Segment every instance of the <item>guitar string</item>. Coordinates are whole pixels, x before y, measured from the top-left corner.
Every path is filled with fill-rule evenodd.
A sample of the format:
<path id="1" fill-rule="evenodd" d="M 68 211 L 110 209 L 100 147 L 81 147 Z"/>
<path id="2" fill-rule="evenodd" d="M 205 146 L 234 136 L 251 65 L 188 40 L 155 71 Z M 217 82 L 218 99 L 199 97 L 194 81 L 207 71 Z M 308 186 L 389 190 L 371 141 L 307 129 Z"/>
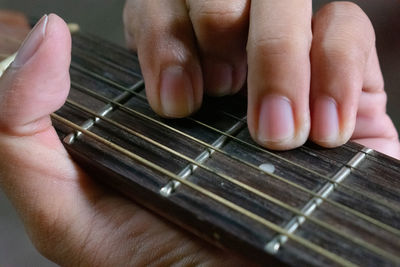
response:
<path id="1" fill-rule="evenodd" d="M 104 45 L 108 47 L 109 49 L 124 55 L 126 57 L 128 57 L 134 60 L 138 63 L 138 59 L 137 54 L 127 50 L 128 49 L 119 46 L 113 43 L 111 43 L 89 33 L 85 32 L 85 34 L 79 34 L 77 33 L 73 36 L 77 35 L 81 38 L 96 44 L 101 41 L 103 46 Z M 378 158 L 377 159 L 374 155 L 368 154 L 367 157 L 374 160 L 376 162 L 381 164 L 381 163 Z M 349 150 L 353 150 L 346 143 L 342 146 Z M 110 60 L 112 59 L 107 59 L 106 58 L 105 63 L 114 63 Z M 227 116 L 231 115 L 234 119 L 235 116 L 229 113 L 224 112 Z M 92 53 L 92 51 L 86 51 L 88 54 Z M 385 164 L 385 166 L 390 167 L 392 166 Z M 118 65 L 118 61 L 113 64 Z M 98 55 L 97 59 L 98 58 L 103 55 Z M 237 117 L 236 117 L 236 119 L 242 119 Z M 362 150 L 358 150 L 359 153 Z M 397 171 L 396 169 L 393 170 Z"/>
<path id="2" fill-rule="evenodd" d="M 185 137 L 208 148 L 213 150 L 224 155 L 245 165 L 258 170 L 274 178 L 287 184 L 311 195 L 311 196 L 319 198 L 332 205 L 333 205 L 341 210 L 344 210 L 364 220 L 397 236 L 400 236 L 400 230 L 394 228 L 349 207 L 342 204 L 326 198 L 321 196 L 310 190 L 302 186 L 288 180 L 280 176 L 275 174 L 271 174 L 248 162 L 244 161 L 237 157 L 233 156 L 226 152 L 213 146 L 194 137 L 146 115 L 142 113 L 135 110 L 129 108 L 123 105 L 108 98 L 98 94 L 89 89 L 79 85 L 73 82 L 72 84 L 75 89 L 80 90 L 88 94 L 107 103 L 111 103 L 119 107 L 123 111 L 129 114 L 138 116 L 146 120 L 161 126 L 169 130 Z"/>
<path id="3" fill-rule="evenodd" d="M 320 156 L 335 162 L 338 162 L 333 158 L 317 151 L 312 150 L 306 145 L 302 146 L 298 148 L 305 151 L 305 152 L 314 153 L 318 154 Z M 395 171 L 399 171 L 392 165 L 386 164 L 381 162 L 380 159 L 376 158 L 377 157 L 372 154 L 366 154 L 366 158 L 367 157 L 382 166 L 390 168 Z M 220 112 L 231 118 L 241 122 L 245 124 L 247 124 L 247 120 L 239 117 L 230 113 L 221 110 L 218 112 Z M 342 147 L 346 149 L 347 151 L 351 151 L 353 153 L 362 152 L 362 148 L 358 149 L 352 147 L 347 143 L 342 145 Z M 358 170 L 363 173 L 365 173 L 365 170 L 357 166 L 358 167 L 352 168 Z M 344 162 L 339 162 L 341 164 L 347 164 Z"/>
<path id="4" fill-rule="evenodd" d="M 115 69 L 125 73 L 136 77 L 142 79 L 142 75 L 141 75 L 136 72 L 124 67 L 117 64 L 108 60 L 109 59 L 99 57 L 95 59 L 92 58 L 84 55 L 82 51 L 83 51 L 83 49 L 76 46 L 75 45 L 72 51 L 72 55 L 79 55 L 77 56 L 91 62 L 100 62 L 106 64 Z M 79 51 L 80 49 L 80 53 Z"/>
<path id="5" fill-rule="evenodd" d="M 113 50 L 128 57 L 129 57 L 137 62 L 138 60 L 137 55 L 133 53 L 131 53 L 125 49 L 119 47 L 114 44 L 108 43 L 106 43 L 106 46 L 112 50 Z M 101 56 L 105 57 L 102 55 L 95 54 L 97 55 L 96 59 L 102 59 L 103 62 L 107 64 L 111 64 L 119 67 L 118 62 L 113 62 L 108 58 L 100 58 Z M 93 36 L 89 34 L 92 38 L 88 38 L 86 37 L 88 36 L 79 34 L 79 37 L 92 42 L 98 42 L 100 39 L 95 36 Z M 375 162 L 381 164 L 381 162 L 373 155 L 369 154 L 366 156 Z M 120 68 L 122 71 L 130 73 L 132 72 L 129 69 L 124 67 L 123 69 Z M 350 151 L 354 150 L 347 145 L 347 144 L 344 144 L 343 147 Z M 229 116 L 230 114 L 232 118 L 235 118 L 235 115 L 222 111 L 224 113 Z M 85 51 L 89 54 L 95 52 L 89 51 Z M 385 166 L 389 167 L 393 169 L 390 165 L 385 164 Z M 356 151 L 361 153 L 361 150 Z M 361 171 L 357 166 L 355 169 L 359 169 Z"/>
<path id="6" fill-rule="evenodd" d="M 311 217 L 305 214 L 298 209 L 287 204 L 275 198 L 252 187 L 239 181 L 236 179 L 200 163 L 199 163 L 192 159 L 144 135 L 137 132 L 131 128 L 99 114 L 72 100 L 67 100 L 67 104 L 74 108 L 93 116 L 96 123 L 97 118 L 141 139 L 155 146 L 195 165 L 202 169 L 207 171 L 248 191 L 281 207 L 297 215 L 305 217 L 308 220 L 344 238 L 349 240 L 355 244 L 367 249 L 374 253 L 399 264 L 400 264 L 400 257 L 397 257 L 388 252 L 368 243 L 363 240 L 356 237 L 352 237 L 347 234 L 342 232 L 322 221 Z"/>
<path id="7" fill-rule="evenodd" d="M 318 176 L 328 181 L 337 185 L 342 188 L 345 188 L 346 190 L 355 192 L 360 195 L 365 196 L 384 206 L 387 206 L 394 210 L 400 212 L 400 208 L 398 206 L 387 201 L 376 197 L 364 191 L 356 189 L 350 186 L 343 184 L 339 184 L 327 177 L 321 174 L 294 162 L 278 156 L 272 153 L 267 150 L 263 149 L 262 152 L 268 153 L 268 154 L 278 158 L 299 168 L 301 168 Z M 251 145 L 250 146 L 260 151 L 260 147 L 255 146 L 236 137 L 223 132 L 222 134 L 228 137 L 247 146 Z M 310 150 L 306 147 L 299 147 L 302 151 L 310 155 Z M 242 121 L 244 119 L 238 118 L 234 115 L 224 112 L 227 115 L 238 120 Z M 203 126 L 208 128 L 214 131 L 217 130 L 208 125 L 204 124 Z M 104 59 L 104 63 L 116 64 L 107 59 Z M 363 173 L 363 170 L 361 170 L 357 167 L 347 166 L 348 167 L 359 170 Z M 202 123 L 190 117 L 188 117 L 189 120 L 193 120 L 197 123 Z M 335 160 L 326 156 L 323 158 L 328 158 L 336 163 L 340 163 Z M 90 59 L 90 61 L 95 62 L 99 57 Z M 89 57 L 81 55 L 85 58 L 89 60 Z M 139 95 L 144 100 L 146 100 L 144 96 Z M 368 154 L 369 158 L 374 156 Z M 116 84 L 117 86 L 121 86 L 120 84 Z M 121 90 L 125 90 L 122 87 Z M 360 150 L 356 152 L 362 152 Z M 345 147 L 348 150 L 347 146 Z"/>
<path id="8" fill-rule="evenodd" d="M 188 184 L 190 183 L 185 180 L 183 180 L 176 176 L 175 179 L 176 180 L 185 185 L 202 193 L 207 195 L 211 198 L 216 200 L 218 199 L 229 207 L 233 207 L 237 206 L 235 204 L 223 199 L 217 195 L 214 195 L 215 198 L 211 197 L 213 193 L 208 191 L 208 193 L 203 191 L 203 190 L 200 191 L 194 184 L 190 185 Z M 337 261 L 337 255 L 328 251 L 325 251 L 333 255 L 329 256 L 328 255 L 330 254 L 324 254 L 324 255 L 338 263 L 344 264 L 345 265 L 349 264 L 352 265 L 352 263 L 344 261 L 343 262 L 339 261 Z M 316 220 L 309 217 L 303 214 L 299 211 L 295 209 L 290 211 L 301 215 L 307 218 L 311 221 L 315 222 Z M 283 231 L 280 233 L 291 238 L 300 243 L 299 241 L 292 237 L 292 234 L 287 233 L 286 234 L 284 229 L 280 229 Z M 87 134 L 86 130 L 85 130 L 77 125 L 74 126 L 76 126 L 75 130 L 82 132 L 86 132 L 84 133 Z M 234 208 L 234 210 L 245 212 L 248 213 L 244 209 L 238 206 Z M 52 117 L 56 119 L 56 120 L 60 120 L 60 118 L 58 118 L 56 114 L 52 114 Z M 87 112 L 97 117 L 100 117 L 94 113 L 90 112 Z M 398 262 L 399 258 L 395 257 L 394 256 L 394 260 Z M 199 166 L 199 164 L 195 162 L 191 162 L 194 164 L 198 164 L 196 165 Z M 261 221 L 263 218 L 260 217 L 260 219 L 255 221 Z M 279 226 L 275 225 L 278 231 L 279 230 Z M 165 174 L 167 175 L 168 170 L 165 170 Z M 68 125 L 72 128 L 72 123 Z M 101 116 L 102 119 L 104 120 L 105 117 Z M 220 176 L 222 176 L 220 174 L 216 173 L 214 173 Z M 107 140 L 103 139 L 103 141 L 107 142 Z M 274 226 L 274 224 L 271 223 L 271 226 Z M 312 249 L 313 246 L 308 247 Z M 117 65 L 113 66 L 117 68 Z M 175 178 L 173 177 L 169 176 L 173 179 Z M 250 214 L 253 215 L 258 216 L 255 214 Z M 307 242 L 309 241 L 305 240 L 303 241 Z M 390 253 L 389 256 L 393 256 Z M 268 220 L 264 223 L 269 222 Z M 95 139 L 99 140 L 100 139 L 94 138 Z M 175 174 L 171 173 L 169 173 L 173 175 Z M 287 204 L 281 203 L 285 205 Z M 386 253 L 385 251 L 382 252 Z M 230 113 L 225 113 L 228 114 Z"/>
<path id="9" fill-rule="evenodd" d="M 322 153 L 318 151 L 315 151 L 310 148 L 306 145 L 302 146 L 297 149 L 303 150 L 306 154 L 312 155 L 312 153 L 318 154 L 318 156 L 325 158 L 328 160 L 342 164 L 346 165 L 346 162 L 340 162 L 333 158 Z M 380 164 L 382 166 L 388 167 L 396 171 L 399 171 L 395 169 L 390 165 L 386 164 L 382 164 L 375 156 L 368 153 L 367 152 L 366 156 L 375 162 Z M 240 121 L 245 124 L 247 124 L 247 123 L 246 119 L 244 119 L 230 113 L 224 112 L 226 111 L 221 111 L 221 112 L 235 120 Z M 353 148 L 348 144 L 347 143 L 341 146 L 347 150 L 347 151 L 351 151 L 353 153 L 362 152 L 362 147 L 361 149 L 357 149 Z M 363 174 L 366 174 L 365 170 L 361 169 L 359 168 L 361 167 L 356 166 L 352 168 L 355 169 L 359 171 Z"/>
<path id="10" fill-rule="evenodd" d="M 84 39 L 97 45 L 99 41 L 100 42 L 108 48 L 116 52 L 132 59 L 137 63 L 138 63 L 138 58 L 136 53 L 129 51 L 125 48 L 119 46 L 113 43 L 111 43 L 102 39 L 97 37 L 97 36 L 85 32 L 85 34 L 81 34 L 77 33 L 73 35 L 76 36 L 80 36 L 78 37 Z M 112 61 L 112 59 L 108 58 L 106 59 L 105 59 L 104 63 L 111 63 L 117 66 L 119 62 Z M 232 118 L 235 118 L 239 120 L 243 120 L 240 118 L 236 117 L 236 116 L 226 112 L 222 111 L 223 112 L 227 115 L 231 115 Z M 96 59 L 98 59 L 102 56 L 104 57 L 104 55 L 103 55 L 96 54 Z M 370 158 L 376 158 L 372 155 L 366 155 Z M 94 53 L 93 51 L 85 51 L 89 54 Z M 343 147 L 349 148 L 347 144 L 344 144 Z M 361 153 L 361 150 L 356 151 Z M 73 43 L 76 45 L 76 42 Z M 350 150 L 352 150 L 351 147 Z"/>
<path id="11" fill-rule="evenodd" d="M 291 161 L 285 158 L 275 154 L 267 150 L 256 145 L 251 144 L 225 132 L 215 128 L 202 122 L 190 117 L 184 119 L 190 120 L 202 126 L 227 137 L 239 143 L 267 154 L 273 157 L 295 166 L 298 168 L 310 173 L 334 184 L 341 189 L 344 188 L 349 191 L 356 193 L 362 196 L 370 199 L 383 206 L 390 208 L 395 211 L 400 212 L 400 207 L 388 202 L 375 197 L 364 191 L 361 191 L 344 184 L 338 183 L 332 179 L 326 176 L 308 168 L 297 163 Z M 105 82 L 115 87 L 120 90 L 125 91 L 130 91 L 129 89 L 115 82 L 90 71 L 83 67 L 79 66 L 74 63 L 71 63 L 71 67 L 76 69 L 89 75 L 95 78 Z M 131 94 L 133 94 L 142 100 L 147 104 L 146 98 L 139 93 L 135 92 Z M 399 234 L 400 236 L 400 229 Z"/>
<path id="12" fill-rule="evenodd" d="M 380 204 L 380 205 L 388 207 L 397 212 L 400 212 L 400 206 L 393 204 L 381 199 L 374 196 L 367 192 L 357 189 L 345 184 L 341 183 L 336 183 L 335 181 L 328 177 L 313 170 L 299 164 L 291 161 L 273 153 L 261 147 L 247 142 L 235 136 L 226 133 L 191 117 L 187 118 L 203 126 L 221 134 L 244 145 L 265 153 L 280 159 L 301 169 L 322 178 L 323 179 L 332 183 L 340 189 L 344 189 L 356 193 L 373 201 Z M 353 169 L 353 167 L 345 164 L 343 165 Z M 360 179 L 361 178 L 356 176 L 352 178 Z"/>
<path id="13" fill-rule="evenodd" d="M 338 162 L 337 160 L 318 151 L 313 150 L 306 145 L 304 145 L 298 148 L 309 155 L 317 154 L 321 159 L 325 159 L 329 161 L 337 162 L 346 166 L 347 166 L 347 162 Z M 399 172 L 393 166 L 386 164 L 383 163 L 373 155 L 369 153 L 365 153 L 366 157 L 383 167 L 383 166 L 391 169 L 397 172 Z M 247 125 L 247 123 L 246 119 L 238 117 L 237 116 L 224 111 L 219 111 L 222 113 L 229 117 L 230 117 Z M 363 148 L 359 149 L 352 148 L 349 144 L 345 143 L 347 144 L 342 145 L 347 151 L 351 151 L 353 153 L 357 153 L 359 152 L 364 153 L 361 149 Z M 369 174 L 363 169 L 360 169 L 359 164 L 355 167 L 351 166 L 351 168 L 359 171 L 361 175 Z M 394 204 L 387 202 L 387 200 L 382 200 L 382 202 L 386 203 L 390 206 L 396 210 L 398 206 Z M 400 191 L 395 188 L 390 188 L 397 193 L 399 193 Z M 360 176 L 359 179 L 361 178 Z"/>
<path id="14" fill-rule="evenodd" d="M 181 178 L 175 174 L 146 159 L 107 140 L 94 133 L 87 130 L 64 118 L 58 115 L 53 113 L 51 117 L 76 131 L 81 133 L 114 150 L 129 158 L 134 160 L 145 166 L 158 172 L 165 176 L 180 183 L 205 196 L 253 220 L 261 224 L 275 232 L 284 235 L 307 248 L 335 262 L 344 266 L 356 266 L 356 265 L 345 259 L 301 237 L 289 233 L 281 227 L 266 219 L 241 207 L 236 204 L 205 189 L 185 179 Z"/>

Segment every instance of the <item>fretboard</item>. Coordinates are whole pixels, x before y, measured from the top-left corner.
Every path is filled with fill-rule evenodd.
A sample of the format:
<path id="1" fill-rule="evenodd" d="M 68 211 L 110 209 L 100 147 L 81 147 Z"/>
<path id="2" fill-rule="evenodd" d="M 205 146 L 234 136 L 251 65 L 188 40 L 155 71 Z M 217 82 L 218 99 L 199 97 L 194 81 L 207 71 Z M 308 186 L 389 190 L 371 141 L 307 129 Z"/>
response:
<path id="1" fill-rule="evenodd" d="M 251 140 L 246 123 L 246 101 L 242 95 L 218 99 L 205 99 L 202 109 L 192 117 L 176 120 L 163 119 L 156 115 L 149 106 L 145 95 L 144 84 L 136 55 L 124 49 L 88 34 L 76 33 L 73 37 L 72 65 L 70 70 L 72 83 L 68 102 L 53 115 L 53 122 L 59 135 L 70 154 L 100 181 L 200 237 L 218 246 L 233 250 L 261 263 L 283 263 L 296 266 L 333 265 L 391 266 L 400 264 L 400 162 L 352 142 L 335 149 L 324 149 L 310 143 L 294 150 L 283 152 L 270 151 L 257 145 Z"/>

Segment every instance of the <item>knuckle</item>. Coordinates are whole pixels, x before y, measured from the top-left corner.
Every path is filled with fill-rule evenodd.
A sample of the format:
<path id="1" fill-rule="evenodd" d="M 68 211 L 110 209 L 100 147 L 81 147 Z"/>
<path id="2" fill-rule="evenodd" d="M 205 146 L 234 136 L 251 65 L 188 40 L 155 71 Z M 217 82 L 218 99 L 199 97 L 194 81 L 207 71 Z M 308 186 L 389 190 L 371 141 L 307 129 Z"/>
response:
<path id="1" fill-rule="evenodd" d="M 340 62 L 349 62 L 357 63 L 362 57 L 360 56 L 361 52 L 360 48 L 356 46 L 341 38 L 333 38 L 323 41 L 320 46 L 322 54 L 328 58 L 336 60 Z"/>
<path id="2" fill-rule="evenodd" d="M 320 11 L 317 12 L 320 17 L 321 15 L 328 18 L 336 18 L 337 20 L 341 20 L 346 22 L 346 24 L 351 24 L 355 23 L 359 25 L 368 25 L 369 28 L 373 30 L 372 24 L 369 18 L 363 10 L 356 4 L 352 2 L 331 2 L 322 7 Z"/>
<path id="3" fill-rule="evenodd" d="M 281 55 L 283 56 L 287 55 L 289 56 L 295 54 L 301 54 L 305 50 L 308 54 L 310 42 L 306 40 L 303 36 L 297 35 L 299 36 L 293 35 L 280 35 L 278 36 L 261 36 L 252 40 L 248 45 L 248 49 L 253 50 L 257 54 L 261 56 Z"/>
<path id="4" fill-rule="evenodd" d="M 334 37 L 328 37 L 322 40 L 317 46 L 315 50 L 311 54 L 316 54 L 320 57 L 326 58 L 327 60 L 335 62 L 339 62 L 343 65 L 353 66 L 366 65 L 370 56 L 371 52 L 371 46 L 367 45 L 360 45 L 358 40 L 358 38 L 346 36 L 336 36 Z"/>
<path id="5" fill-rule="evenodd" d="M 346 1 L 335 1 L 329 3 L 322 7 L 320 11 L 328 14 L 337 15 L 341 15 L 352 14 L 357 15 L 366 16 L 362 9 L 356 4 L 352 2 Z"/>

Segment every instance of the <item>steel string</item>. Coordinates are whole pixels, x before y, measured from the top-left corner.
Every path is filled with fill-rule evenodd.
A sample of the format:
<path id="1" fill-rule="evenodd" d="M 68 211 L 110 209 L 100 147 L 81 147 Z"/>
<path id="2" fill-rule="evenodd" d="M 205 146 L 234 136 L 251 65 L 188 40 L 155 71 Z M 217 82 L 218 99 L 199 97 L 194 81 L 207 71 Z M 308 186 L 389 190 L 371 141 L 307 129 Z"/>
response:
<path id="1" fill-rule="evenodd" d="M 94 133 L 87 130 L 64 118 L 56 114 L 51 114 L 52 118 L 77 131 L 84 134 L 89 137 L 126 156 L 142 164 L 147 167 L 152 169 L 182 184 L 231 209 L 250 218 L 255 221 L 278 233 L 286 236 L 296 242 L 343 266 L 356 266 L 356 265 L 325 249 L 301 237 L 289 233 L 284 229 L 268 220 L 241 207 L 232 202 L 221 197 L 185 179 L 180 178 L 175 174 L 143 158 L 138 155 L 119 146 L 105 139 Z"/>
<path id="2" fill-rule="evenodd" d="M 352 242 L 396 263 L 400 263 L 400 258 L 385 251 L 356 237 L 352 237 L 334 228 L 328 224 L 304 214 L 299 210 L 275 198 L 252 187 L 239 181 L 238 180 L 223 173 L 221 173 L 186 156 L 144 135 L 137 132 L 131 128 L 117 122 L 104 116 L 100 115 L 93 111 L 71 100 L 67 100 L 67 104 L 71 105 L 73 108 L 78 109 L 93 116 L 94 116 L 94 122 L 98 118 L 130 134 L 134 135 L 143 140 L 157 147 L 191 163 L 209 172 L 246 190 L 283 208 L 288 210 L 297 215 L 304 217 L 308 220 Z"/>
<path id="3" fill-rule="evenodd" d="M 81 90 L 92 96 L 102 100 L 106 103 L 111 103 L 117 106 L 122 110 L 130 114 L 136 115 L 170 130 L 188 138 L 200 144 L 224 155 L 239 162 L 264 173 L 274 178 L 290 185 L 296 188 L 313 196 L 321 199 L 335 206 L 367 221 L 381 228 L 398 236 L 400 236 L 400 230 L 394 228 L 364 214 L 344 205 L 331 200 L 321 196 L 312 191 L 297 184 L 275 174 L 271 174 L 266 172 L 258 167 L 241 159 L 231 155 L 224 151 L 213 146 L 194 137 L 176 129 L 168 125 L 148 116 L 137 111 L 129 108 L 106 97 L 104 97 L 96 93 L 91 90 L 81 86 L 75 83 L 71 83 L 76 89 Z"/>
<path id="4" fill-rule="evenodd" d="M 185 118 L 190 120 L 202 126 L 227 137 L 235 141 L 244 145 L 265 153 L 273 157 L 281 160 L 285 162 L 303 170 L 319 177 L 333 184 L 337 187 L 344 188 L 349 191 L 351 191 L 370 199 L 382 205 L 390 208 L 400 213 L 400 208 L 392 204 L 377 198 L 369 194 L 351 187 L 342 183 L 338 183 L 330 178 L 315 171 L 273 153 L 265 149 L 242 140 L 232 135 L 226 133 L 222 131 L 195 119 L 190 117 Z M 103 77 L 84 68 L 79 66 L 74 63 L 71 63 L 71 67 L 79 70 L 91 76 L 107 83 L 123 91 L 132 92 L 127 88 L 115 82 Z M 131 93 L 141 99 L 147 102 L 144 96 L 136 92 Z M 397 234 L 400 235 L 400 229 Z"/>

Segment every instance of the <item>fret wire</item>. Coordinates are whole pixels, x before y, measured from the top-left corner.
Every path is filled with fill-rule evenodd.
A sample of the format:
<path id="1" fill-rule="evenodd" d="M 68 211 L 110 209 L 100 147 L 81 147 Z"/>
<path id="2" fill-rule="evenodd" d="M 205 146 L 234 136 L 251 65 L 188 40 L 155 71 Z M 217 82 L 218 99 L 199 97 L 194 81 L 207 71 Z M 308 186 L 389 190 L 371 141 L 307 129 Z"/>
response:
<path id="1" fill-rule="evenodd" d="M 348 151 L 356 151 L 356 153 L 364 153 L 366 157 L 367 158 L 381 165 L 383 165 L 376 156 L 370 154 L 370 151 L 374 151 L 373 149 L 364 147 L 364 148 L 357 150 L 352 148 L 347 144 L 345 144 L 341 147 L 343 147 Z M 378 199 L 371 195 L 366 193 L 362 194 L 365 195 L 379 203 L 388 206 L 392 209 L 396 211 L 400 211 L 400 208 L 396 205 L 388 202 L 384 200 Z M 309 147 L 305 146 L 302 146 L 298 148 L 309 154 L 310 152 L 317 153 L 321 158 L 321 156 L 330 160 L 336 161 L 330 157 L 323 154 L 317 151 L 312 151 Z M 230 117 L 243 122 L 243 123 L 247 124 L 247 121 L 234 115 L 224 111 L 222 112 L 229 116 L 231 116 Z M 360 169 L 357 164 L 357 166 L 351 166 L 351 169 L 355 169 L 361 172 L 361 173 L 365 173 L 364 169 Z M 396 171 L 391 165 L 385 164 L 383 164 L 387 167 L 392 169 Z M 350 189 L 346 186 L 344 188 L 348 190 Z M 366 150 L 364 149 L 367 149 L 367 153 L 365 152 Z"/>
<path id="2" fill-rule="evenodd" d="M 200 168 L 213 174 L 242 188 L 287 210 L 312 222 L 350 241 L 375 253 L 376 254 L 391 260 L 396 263 L 400 263 L 400 258 L 389 253 L 356 237 L 352 237 L 342 232 L 322 221 L 309 216 L 300 210 L 281 201 L 248 185 L 237 180 L 235 178 L 219 172 L 188 157 L 144 135 L 137 132 L 131 128 L 117 122 L 102 115 L 100 115 L 93 111 L 71 100 L 67 100 L 67 103 L 75 108 L 94 116 L 94 122 L 98 118 L 114 126 L 147 142 L 182 159 L 183 159 Z"/>
<path id="3" fill-rule="evenodd" d="M 103 100 L 103 101 L 112 103 L 118 106 L 123 111 L 133 115 L 136 115 L 160 126 L 170 130 L 178 134 L 186 137 L 190 139 L 230 158 L 266 174 L 273 178 L 283 182 L 300 190 L 309 194 L 314 197 L 317 197 L 330 204 L 340 209 L 350 213 L 372 224 L 400 237 L 400 230 L 394 228 L 388 225 L 358 211 L 352 208 L 332 200 L 320 196 L 314 192 L 302 186 L 288 180 L 278 175 L 269 173 L 252 164 L 234 156 L 222 150 L 212 146 L 207 143 L 200 140 L 192 136 L 174 128 L 166 124 L 148 116 L 137 111 L 127 107 L 119 103 L 114 102 L 111 100 L 96 93 L 91 90 L 72 82 L 71 84 L 77 89 L 85 92 L 95 97 Z"/>
<path id="4" fill-rule="evenodd" d="M 342 167 L 338 173 L 332 178 L 339 183 L 343 181 L 350 173 L 351 167 L 355 167 L 357 165 L 365 158 L 366 154 L 359 151 L 346 165 Z M 283 244 L 287 242 L 286 236 L 279 235 L 267 244 L 266 248 L 272 253 L 277 253 L 279 249 Z M 314 197 L 305 204 L 301 211 L 305 214 L 309 215 L 313 213 L 324 201 Z M 285 229 L 289 232 L 293 233 L 306 221 L 303 217 L 299 216 L 295 216 L 287 225 L 286 223 Z M 327 197 L 334 191 L 335 185 L 327 181 L 324 186 L 316 193 L 322 196 Z"/>
<path id="5" fill-rule="evenodd" d="M 106 105 L 97 113 L 99 114 L 103 116 L 104 116 L 111 112 L 115 110 L 115 106 L 110 103 L 106 103 Z M 127 101 L 132 95 L 130 92 L 126 91 L 121 94 L 117 96 L 113 99 L 113 101 L 119 103 L 123 101 Z M 64 138 L 65 139 L 63 140 L 70 144 L 74 143 L 75 138 L 79 136 L 79 132 L 75 133 L 71 133 Z M 137 82 L 132 86 L 130 88 L 132 91 L 136 91 L 143 87 L 145 83 L 141 80 Z M 96 122 L 95 120 L 89 119 L 82 124 L 81 127 L 88 129 L 92 127 Z"/>
<path id="6" fill-rule="evenodd" d="M 101 58 L 90 51 L 85 51 L 89 56 L 85 55 L 84 56 L 82 52 L 75 52 L 73 49 L 72 54 L 75 55 L 73 54 L 78 54 L 78 56 L 92 62 L 97 60 L 102 62 L 123 72 L 142 78 L 142 76 L 135 72 L 122 66 L 118 65 L 110 60 L 106 58 Z M 221 110 L 217 110 L 217 112 L 221 113 L 233 119 L 238 120 L 245 122 L 246 122 L 246 118 L 247 116 L 244 118 L 238 118 L 238 117 L 227 112 Z M 78 68 L 83 71 L 83 69 L 72 62 L 73 66 L 71 67 Z M 83 49 L 77 46 L 73 48 L 83 51 Z M 142 97 L 144 101 L 147 98 L 143 97 Z M 119 89 L 123 90 L 125 89 L 121 88 Z"/>
<path id="7" fill-rule="evenodd" d="M 117 52 L 122 53 L 127 56 L 131 57 L 137 61 L 138 61 L 138 58 L 136 54 L 132 53 L 130 53 L 119 47 L 117 47 L 121 49 L 116 50 L 114 45 L 108 44 L 106 42 L 106 46 Z M 101 59 L 104 63 L 109 64 L 118 68 L 120 67 L 108 59 L 96 56 L 96 59 Z M 218 111 L 223 113 L 228 116 L 237 120 L 243 120 L 243 119 L 236 116 L 227 112 L 218 110 Z M 380 163 L 379 159 L 376 158 L 376 156 L 369 154 L 366 156 L 375 162 Z M 346 143 L 342 146 L 344 147 L 348 150 L 352 150 Z M 87 36 L 81 35 L 80 33 L 79 37 L 88 39 Z M 121 71 L 124 71 L 129 73 L 132 71 L 128 70 L 121 69 Z M 356 151 L 361 153 L 361 150 Z M 301 147 L 301 149 L 305 148 L 307 147 Z M 92 38 L 88 38 L 92 40 L 94 39 Z M 390 165 L 387 167 L 391 167 Z"/>
<path id="8" fill-rule="evenodd" d="M 400 212 L 400 207 L 397 206 L 380 199 L 370 194 L 360 190 L 356 189 L 344 184 L 337 183 L 332 179 L 311 169 L 289 160 L 281 156 L 275 154 L 265 149 L 242 140 L 232 135 L 226 133 L 222 131 L 195 119 L 191 117 L 187 117 L 183 119 L 190 120 L 202 126 L 220 134 L 226 136 L 231 139 L 246 146 L 257 150 L 267 154 L 275 158 L 279 159 L 300 169 L 310 173 L 319 177 L 325 180 L 335 184 L 339 189 L 345 189 L 352 192 L 356 193 L 362 196 L 370 199 L 383 206 L 385 206 L 394 210 Z M 74 63 L 71 63 L 71 67 L 79 70 L 91 76 L 109 84 L 123 91 L 130 91 L 129 89 L 109 79 L 103 77 L 84 68 L 79 66 Z M 146 97 L 138 93 L 132 93 L 136 96 L 142 100 L 148 105 Z M 400 229 L 399 234 L 400 236 Z"/>
<path id="9" fill-rule="evenodd" d="M 366 153 L 367 158 L 368 158 L 376 163 L 380 163 L 378 164 L 383 165 L 386 167 L 388 167 L 396 171 L 398 170 L 394 169 L 393 169 L 392 165 L 384 164 L 375 156 L 369 153 Z M 218 110 L 218 111 L 223 113 L 228 116 L 236 120 L 242 121 L 247 124 L 247 121 L 232 114 L 224 111 Z M 343 144 L 342 147 L 349 151 L 351 151 L 362 152 L 363 148 L 358 150 L 352 148 L 346 143 L 347 144 Z M 310 148 L 306 146 L 298 147 L 303 150 L 311 151 L 311 149 Z M 330 157 L 322 154 L 317 151 L 318 152 L 314 152 L 319 154 L 319 155 L 331 160 L 334 160 Z M 362 172 L 364 172 L 364 170 L 357 167 L 353 168 L 356 169 Z M 372 149 L 371 149 L 371 150 L 375 151 Z"/>
<path id="10" fill-rule="evenodd" d="M 131 159 L 137 161 L 145 166 L 158 172 L 172 179 L 177 181 L 191 189 L 247 217 L 278 233 L 286 236 L 296 242 L 343 266 L 356 266 L 356 265 L 325 249 L 299 236 L 288 233 L 285 229 L 262 217 L 245 209 L 242 207 L 224 198 L 185 179 L 180 178 L 175 174 L 138 155 L 119 146 L 109 141 L 94 133 L 89 131 L 58 115 L 53 113 L 51 117 L 56 120 L 71 128 L 84 134 L 89 137 L 126 156 Z"/>
<path id="11" fill-rule="evenodd" d="M 161 188 L 160 193 L 167 197 L 177 189 L 180 184 L 175 181 L 171 181 Z M 214 154 L 215 150 L 206 147 L 195 159 L 196 162 L 201 163 L 205 162 L 208 159 Z M 181 170 L 178 176 L 182 178 L 185 178 L 193 174 L 197 168 L 197 166 L 189 163 L 186 167 Z M 225 145 L 228 138 L 222 135 L 210 144 L 213 147 L 220 148 Z M 237 122 L 226 131 L 233 134 L 242 129 L 244 125 L 242 122 Z"/>
<path id="12" fill-rule="evenodd" d="M 370 199 L 382 205 L 392 209 L 396 211 L 400 211 L 400 207 L 382 200 L 376 197 L 365 192 L 351 187 L 345 184 L 335 182 L 333 179 L 328 177 L 313 170 L 291 161 L 281 156 L 275 154 L 261 147 L 254 145 L 243 140 L 237 137 L 227 134 L 222 131 L 204 123 L 189 116 L 188 119 L 214 131 L 224 135 L 246 146 L 250 147 L 286 162 L 286 163 L 290 164 L 319 177 L 334 184 L 340 189 L 345 189 L 353 192 Z"/>

